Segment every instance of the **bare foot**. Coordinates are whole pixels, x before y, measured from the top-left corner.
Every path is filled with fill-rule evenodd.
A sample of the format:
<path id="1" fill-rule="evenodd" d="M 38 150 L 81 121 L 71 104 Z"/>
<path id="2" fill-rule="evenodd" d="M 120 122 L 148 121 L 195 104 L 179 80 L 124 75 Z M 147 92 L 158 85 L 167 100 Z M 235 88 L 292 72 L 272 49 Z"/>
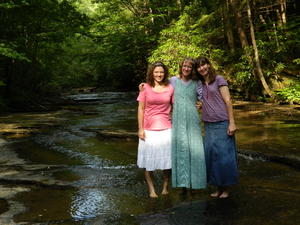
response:
<path id="1" fill-rule="evenodd" d="M 163 190 L 161 194 L 164 195 L 168 195 L 169 194 L 168 190 Z"/>
<path id="2" fill-rule="evenodd" d="M 211 194 L 210 195 L 210 196 L 215 198 L 219 197 L 221 193 L 218 191 L 215 192 Z"/>
<path id="3" fill-rule="evenodd" d="M 149 196 L 151 198 L 158 198 L 158 195 L 154 192 L 152 193 L 150 193 Z"/>
<path id="4" fill-rule="evenodd" d="M 225 198 L 228 198 L 229 196 L 229 192 L 225 191 L 218 197 L 223 199 Z"/>

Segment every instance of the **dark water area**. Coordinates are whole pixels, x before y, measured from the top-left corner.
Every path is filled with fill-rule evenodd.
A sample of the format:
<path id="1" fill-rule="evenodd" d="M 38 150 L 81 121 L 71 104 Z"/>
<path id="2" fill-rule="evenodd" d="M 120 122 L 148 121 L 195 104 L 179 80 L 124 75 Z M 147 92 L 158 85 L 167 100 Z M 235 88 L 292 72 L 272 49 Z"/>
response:
<path id="1" fill-rule="evenodd" d="M 220 225 L 247 225 L 260 224 L 267 225 L 298 224 L 300 220 L 299 208 L 300 202 L 300 175 L 299 170 L 290 166 L 240 154 L 239 160 L 240 184 L 232 188 L 231 198 L 224 200 L 209 198 L 212 187 L 202 190 L 184 192 L 180 189 L 171 189 L 169 196 L 161 196 L 157 199 L 149 199 L 142 169 L 136 168 L 137 141 L 102 140 L 95 131 L 99 129 L 123 129 L 129 131 L 136 131 L 136 93 L 121 93 L 105 92 L 103 93 L 74 95 L 70 97 L 80 103 L 73 105 L 67 105 L 61 110 L 49 113 L 20 113 L 0 117 L 1 134 L 0 139 L 1 156 L 0 163 L 0 225 L 17 224 L 33 224 L 92 225 L 96 224 L 119 225 L 157 225 L 178 224 L 187 225 L 191 224 Z M 267 154 L 296 158 L 300 157 L 300 132 L 299 115 L 294 113 L 288 106 L 278 109 L 274 107 L 249 103 L 235 104 L 235 116 L 238 127 L 237 138 L 240 151 L 249 150 Z M 161 187 L 161 172 L 157 171 L 155 177 L 157 190 Z"/>

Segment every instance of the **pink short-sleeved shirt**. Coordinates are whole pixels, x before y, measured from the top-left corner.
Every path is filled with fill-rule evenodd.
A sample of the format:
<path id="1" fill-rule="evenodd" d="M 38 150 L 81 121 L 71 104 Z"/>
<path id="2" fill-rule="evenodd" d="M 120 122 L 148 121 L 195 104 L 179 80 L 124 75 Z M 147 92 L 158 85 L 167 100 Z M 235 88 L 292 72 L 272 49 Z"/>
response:
<path id="1" fill-rule="evenodd" d="M 159 92 L 155 92 L 149 84 L 145 84 L 144 90 L 140 92 L 137 101 L 143 102 L 145 103 L 144 120 L 143 126 L 145 130 L 163 130 L 171 128 L 171 119 L 170 114 L 172 106 L 174 90 L 172 86 L 168 85 L 165 91 Z"/>

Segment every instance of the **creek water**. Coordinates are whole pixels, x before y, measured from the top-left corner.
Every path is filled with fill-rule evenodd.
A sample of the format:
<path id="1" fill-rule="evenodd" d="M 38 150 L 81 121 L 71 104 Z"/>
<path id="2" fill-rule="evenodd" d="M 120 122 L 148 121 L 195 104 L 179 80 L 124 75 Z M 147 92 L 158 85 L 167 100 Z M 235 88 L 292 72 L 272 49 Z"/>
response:
<path id="1" fill-rule="evenodd" d="M 267 161 L 261 158 L 250 157 L 242 154 L 242 149 L 299 160 L 300 155 L 300 131 L 299 114 L 295 115 L 288 108 L 284 110 L 273 108 L 280 113 L 275 113 L 261 104 L 247 103 L 238 104 L 235 108 L 235 115 L 238 127 L 237 137 L 240 154 L 239 160 L 240 184 L 232 188 L 231 198 L 224 200 L 208 198 L 213 187 L 202 190 L 184 193 L 179 189 L 171 189 L 169 196 L 151 200 L 148 196 L 143 171 L 136 167 L 137 141 L 102 140 L 97 135 L 96 129 L 123 129 L 129 131 L 136 131 L 136 93 L 120 93 L 106 92 L 102 93 L 68 96 L 82 103 L 71 105 L 67 105 L 62 109 L 54 112 L 40 113 L 21 113 L 0 116 L 1 125 L 11 129 L 22 130 L 24 132 L 1 132 L 0 145 L 3 157 L 0 161 L 0 225 L 17 224 L 37 224 L 88 225 L 101 224 L 132 225 L 137 224 L 146 225 L 163 224 L 248 225 L 265 225 L 300 224 L 299 208 L 300 202 L 300 174 L 298 169 L 284 164 Z M 155 176 L 157 190 L 161 187 L 161 174 L 158 170 Z"/>

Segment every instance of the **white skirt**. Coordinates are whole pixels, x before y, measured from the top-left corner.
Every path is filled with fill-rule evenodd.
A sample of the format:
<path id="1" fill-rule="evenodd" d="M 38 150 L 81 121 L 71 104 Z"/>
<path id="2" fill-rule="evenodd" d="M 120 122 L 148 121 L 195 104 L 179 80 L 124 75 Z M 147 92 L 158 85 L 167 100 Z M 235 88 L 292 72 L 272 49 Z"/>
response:
<path id="1" fill-rule="evenodd" d="M 148 171 L 153 171 L 158 169 L 161 170 L 171 169 L 171 129 L 164 130 L 158 131 L 153 131 L 145 130 L 145 136 L 146 136 L 145 140 L 139 139 L 138 151 L 137 164 L 139 168 L 144 168 Z"/>

